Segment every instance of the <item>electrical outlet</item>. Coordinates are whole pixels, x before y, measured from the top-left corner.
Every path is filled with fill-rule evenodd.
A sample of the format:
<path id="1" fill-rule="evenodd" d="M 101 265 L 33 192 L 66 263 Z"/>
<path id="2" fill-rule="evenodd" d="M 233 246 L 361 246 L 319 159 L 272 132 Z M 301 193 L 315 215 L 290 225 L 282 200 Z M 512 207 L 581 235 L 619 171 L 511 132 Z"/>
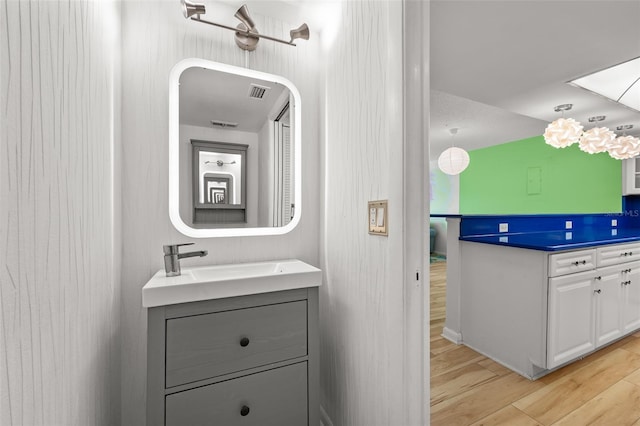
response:
<path id="1" fill-rule="evenodd" d="M 618 231 L 616 230 L 618 229 L 612 229 L 611 231 L 611 235 L 613 236 L 617 236 Z"/>
<path id="2" fill-rule="evenodd" d="M 500 223 L 499 226 L 499 232 L 508 232 L 508 223 Z"/>
<path id="3" fill-rule="evenodd" d="M 572 232 L 566 232 L 565 235 L 565 239 L 568 240 L 572 240 Z"/>
<path id="4" fill-rule="evenodd" d="M 572 221 L 566 221 L 565 224 L 565 228 L 568 229 L 572 229 Z"/>

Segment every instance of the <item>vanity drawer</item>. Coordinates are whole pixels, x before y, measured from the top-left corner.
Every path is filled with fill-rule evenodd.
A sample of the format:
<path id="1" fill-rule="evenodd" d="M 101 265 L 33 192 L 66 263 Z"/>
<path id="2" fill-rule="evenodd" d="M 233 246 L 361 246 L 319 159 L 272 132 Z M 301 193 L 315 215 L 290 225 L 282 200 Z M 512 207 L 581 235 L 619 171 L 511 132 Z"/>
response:
<path id="1" fill-rule="evenodd" d="M 307 301 L 302 301 L 290 302 L 166 320 L 166 370 L 165 387 L 169 388 L 175 386 L 267 364 L 307 355 Z"/>
<path id="2" fill-rule="evenodd" d="M 620 245 L 617 245 L 601 247 L 597 249 L 597 263 L 598 267 L 618 264 L 638 260 L 640 259 L 640 244 L 624 244 Z"/>
<path id="3" fill-rule="evenodd" d="M 549 256 L 549 277 L 553 277 L 578 272 L 594 269 L 596 265 L 596 249 L 590 249 L 588 250 L 584 250 L 553 254 Z"/>
<path id="4" fill-rule="evenodd" d="M 308 425 L 307 388 L 307 363 L 303 362 L 211 385 L 205 386 L 166 396 L 166 426 L 209 425 L 250 425 L 259 426 Z"/>

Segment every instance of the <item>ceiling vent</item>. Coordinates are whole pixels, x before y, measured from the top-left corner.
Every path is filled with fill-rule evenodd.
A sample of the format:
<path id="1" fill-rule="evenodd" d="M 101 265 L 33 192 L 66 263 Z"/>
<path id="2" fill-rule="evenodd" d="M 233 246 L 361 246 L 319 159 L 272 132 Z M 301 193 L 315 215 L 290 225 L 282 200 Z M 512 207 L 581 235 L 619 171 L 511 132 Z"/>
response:
<path id="1" fill-rule="evenodd" d="M 249 94 L 249 98 L 256 99 L 262 99 L 265 97 L 266 93 L 270 88 L 265 86 L 261 86 L 256 84 L 251 83 L 250 86 Z"/>
<path id="2" fill-rule="evenodd" d="M 218 120 L 211 120 L 211 124 L 214 126 L 227 128 L 225 127 L 237 127 L 238 125 L 238 123 L 233 122 L 229 122 Z"/>

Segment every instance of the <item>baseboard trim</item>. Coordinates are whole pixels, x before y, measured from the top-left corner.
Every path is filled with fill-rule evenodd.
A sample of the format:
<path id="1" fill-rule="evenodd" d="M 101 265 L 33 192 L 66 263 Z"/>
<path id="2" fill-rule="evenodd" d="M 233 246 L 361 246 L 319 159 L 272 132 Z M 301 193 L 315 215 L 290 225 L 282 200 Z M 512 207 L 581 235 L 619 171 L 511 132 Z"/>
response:
<path id="1" fill-rule="evenodd" d="M 462 334 L 452 330 L 446 327 L 443 328 L 442 337 L 458 345 L 462 343 Z"/>
<path id="2" fill-rule="evenodd" d="M 328 415 L 322 406 L 320 406 L 320 425 L 323 426 L 333 426 L 333 423 Z"/>

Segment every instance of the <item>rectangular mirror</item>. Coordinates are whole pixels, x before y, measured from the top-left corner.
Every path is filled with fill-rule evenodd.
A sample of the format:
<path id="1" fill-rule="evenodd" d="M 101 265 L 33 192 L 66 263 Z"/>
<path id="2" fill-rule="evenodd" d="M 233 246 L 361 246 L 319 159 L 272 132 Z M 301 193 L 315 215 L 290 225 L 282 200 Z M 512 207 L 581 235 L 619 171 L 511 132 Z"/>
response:
<path id="1" fill-rule="evenodd" d="M 283 77 L 195 58 L 183 60 L 174 66 L 170 74 L 169 206 L 171 221 L 180 232 L 191 237 L 212 237 L 283 234 L 294 228 L 299 221 L 301 212 L 301 151 L 300 96 L 294 85 Z"/>

